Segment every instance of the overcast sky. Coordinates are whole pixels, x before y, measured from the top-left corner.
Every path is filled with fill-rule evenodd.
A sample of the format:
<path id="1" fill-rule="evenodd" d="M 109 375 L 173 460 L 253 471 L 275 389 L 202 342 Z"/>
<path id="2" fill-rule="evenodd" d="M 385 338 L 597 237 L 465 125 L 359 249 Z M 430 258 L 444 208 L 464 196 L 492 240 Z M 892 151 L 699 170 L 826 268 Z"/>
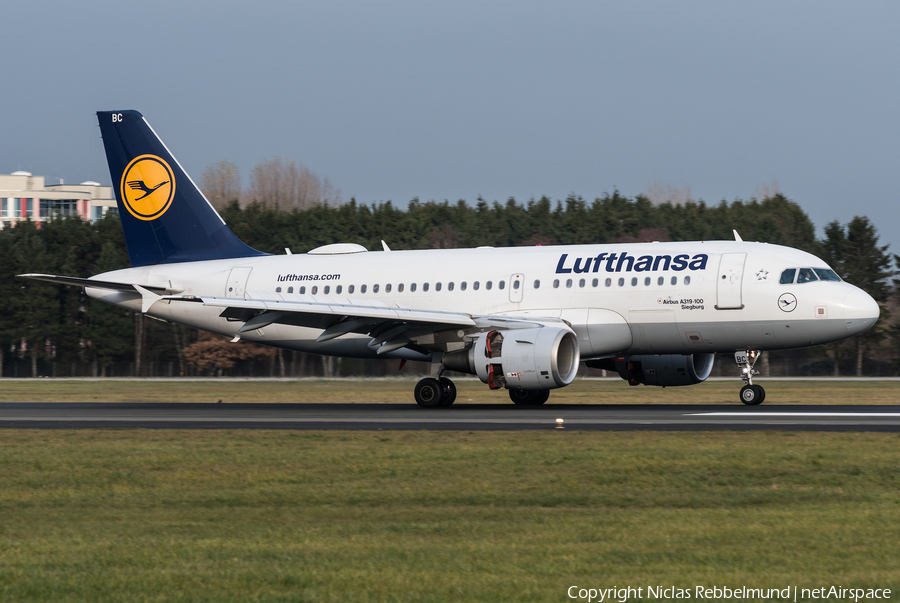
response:
<path id="1" fill-rule="evenodd" d="M 31 0 L 4 4 L 1 52 L 4 85 L 0 99 L 0 174 L 22 169 L 68 182 L 110 181 L 94 111 L 132 108 L 141 111 L 195 180 L 206 166 L 223 159 L 239 165 L 246 186 L 252 166 L 272 156 L 298 160 L 360 202 L 423 200 L 565 198 L 570 192 L 591 199 L 616 189 L 632 197 L 653 183 L 690 188 L 693 197 L 711 203 L 750 197 L 772 181 L 807 212 L 820 230 L 829 221 L 869 215 L 892 252 L 900 253 L 900 222 L 896 219 L 900 133 L 900 2 L 803 1 L 735 2 L 710 1 L 454 2 L 233 1 L 49 2 Z"/>

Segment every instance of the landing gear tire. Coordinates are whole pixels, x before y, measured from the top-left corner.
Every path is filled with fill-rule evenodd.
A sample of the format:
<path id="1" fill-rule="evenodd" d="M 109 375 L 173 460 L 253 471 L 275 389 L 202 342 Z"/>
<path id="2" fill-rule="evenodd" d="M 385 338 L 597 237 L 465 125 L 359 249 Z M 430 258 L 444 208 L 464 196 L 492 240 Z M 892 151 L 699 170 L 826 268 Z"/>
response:
<path id="1" fill-rule="evenodd" d="M 765 397 L 765 391 L 760 385 L 746 385 L 740 389 L 740 393 L 741 401 L 747 405 L 757 405 L 761 404 Z"/>
<path id="2" fill-rule="evenodd" d="M 439 381 L 442 388 L 442 394 L 440 404 L 441 407 L 447 407 L 453 404 L 457 396 L 457 390 L 455 384 L 449 378 L 441 377 Z"/>
<path id="3" fill-rule="evenodd" d="M 756 404 L 760 404 L 764 402 L 766 397 L 766 393 L 763 387 L 759 385 L 753 385 L 753 387 L 757 388 L 759 393 L 759 402 Z"/>
<path id="4" fill-rule="evenodd" d="M 414 392 L 414 396 L 417 404 L 423 407 L 431 408 L 440 406 L 443 398 L 443 389 L 442 385 L 437 379 L 431 378 L 424 378 L 417 383 Z"/>
<path id="5" fill-rule="evenodd" d="M 530 405 L 532 406 L 544 404 L 549 397 L 549 390 L 525 390 L 514 388 L 509 389 L 509 396 L 513 403 L 517 405 Z"/>

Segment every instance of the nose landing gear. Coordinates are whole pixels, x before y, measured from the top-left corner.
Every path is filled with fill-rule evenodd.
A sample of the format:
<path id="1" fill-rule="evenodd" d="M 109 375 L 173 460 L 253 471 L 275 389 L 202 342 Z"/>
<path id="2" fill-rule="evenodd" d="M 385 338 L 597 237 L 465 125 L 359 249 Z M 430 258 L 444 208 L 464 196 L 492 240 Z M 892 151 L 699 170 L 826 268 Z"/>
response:
<path id="1" fill-rule="evenodd" d="M 740 391 L 740 397 L 742 402 L 747 405 L 760 405 L 764 400 L 766 395 L 763 386 L 752 384 L 752 376 L 760 373 L 753 368 L 761 353 L 759 350 L 735 351 L 735 361 L 741 369 L 741 377 L 745 384 Z"/>

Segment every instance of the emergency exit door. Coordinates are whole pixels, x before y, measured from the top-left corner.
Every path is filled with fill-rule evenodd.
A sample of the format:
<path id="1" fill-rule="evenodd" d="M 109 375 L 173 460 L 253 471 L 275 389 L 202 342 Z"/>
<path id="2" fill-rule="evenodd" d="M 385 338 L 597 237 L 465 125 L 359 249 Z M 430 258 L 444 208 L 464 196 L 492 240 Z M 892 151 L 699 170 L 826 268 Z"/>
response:
<path id="1" fill-rule="evenodd" d="M 726 253 L 721 256 L 717 278 L 717 297 L 716 310 L 730 310 L 743 308 L 742 297 L 742 279 L 746 257 L 746 253 Z"/>
<path id="2" fill-rule="evenodd" d="M 509 298 L 511 303 L 519 303 L 523 301 L 524 281 L 524 275 L 520 273 L 511 275 L 509 286 Z"/>

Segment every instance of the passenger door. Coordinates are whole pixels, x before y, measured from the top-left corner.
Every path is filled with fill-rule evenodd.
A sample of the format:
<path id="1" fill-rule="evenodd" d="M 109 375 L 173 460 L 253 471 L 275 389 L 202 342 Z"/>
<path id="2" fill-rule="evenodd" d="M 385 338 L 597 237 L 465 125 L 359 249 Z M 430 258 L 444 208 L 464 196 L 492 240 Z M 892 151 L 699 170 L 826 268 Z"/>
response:
<path id="1" fill-rule="evenodd" d="M 743 269 L 747 253 L 726 253 L 721 256 L 717 278 L 717 298 L 716 309 L 721 310 L 742 309 L 742 281 Z"/>
<path id="2" fill-rule="evenodd" d="M 230 272 L 225 289 L 224 297 L 232 297 L 243 298 L 250 272 L 252 271 L 252 267 L 235 267 Z"/>

